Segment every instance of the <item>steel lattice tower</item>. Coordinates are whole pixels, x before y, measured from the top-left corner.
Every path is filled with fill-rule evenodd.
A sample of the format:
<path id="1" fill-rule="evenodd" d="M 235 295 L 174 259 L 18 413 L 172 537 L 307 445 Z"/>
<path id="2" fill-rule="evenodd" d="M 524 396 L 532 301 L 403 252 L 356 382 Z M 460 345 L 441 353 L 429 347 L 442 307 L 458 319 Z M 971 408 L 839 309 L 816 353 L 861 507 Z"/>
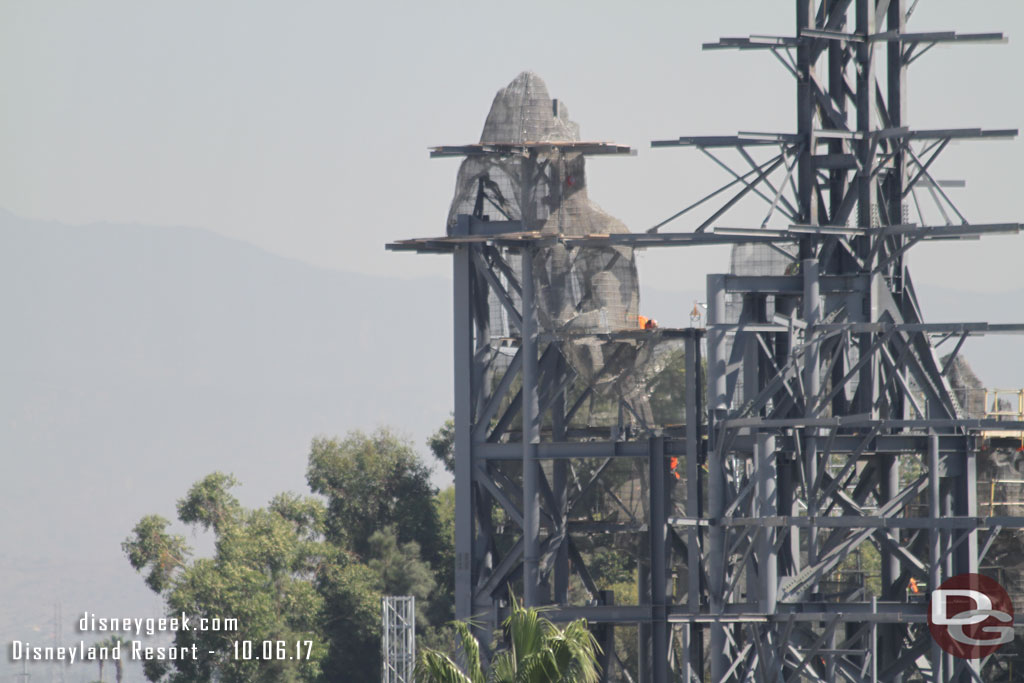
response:
<path id="1" fill-rule="evenodd" d="M 413 683 L 416 660 L 415 635 L 415 596 L 384 596 L 381 601 L 382 607 L 382 683 Z"/>
<path id="2" fill-rule="evenodd" d="M 394 243 L 389 248 L 454 255 L 457 615 L 494 628 L 501 620 L 509 585 L 520 582 L 527 605 L 552 604 L 556 620 L 584 616 L 600 627 L 635 624 L 640 634 L 640 681 L 699 681 L 1000 681 L 991 662 L 953 659 L 936 646 L 927 629 L 927 592 L 956 574 L 975 572 L 998 536 L 1024 528 L 1024 517 L 978 517 L 976 470 L 982 429 L 1024 429 L 1024 423 L 987 421 L 966 416 L 946 379 L 954 358 L 970 335 L 1024 332 L 1024 325 L 924 322 L 904 255 L 918 242 L 1020 232 L 1020 223 L 970 225 L 931 174 L 932 164 L 952 140 L 1011 137 L 1017 131 L 969 129 L 914 130 L 907 119 L 906 82 L 909 65 L 937 44 L 1004 40 L 1001 34 L 911 33 L 906 0 L 797 0 L 795 36 L 723 39 L 704 48 L 769 51 L 797 81 L 796 132 L 681 138 L 652 145 L 695 147 L 728 170 L 734 180 L 645 233 L 564 237 L 526 230 L 521 221 L 485 221 L 462 215 L 452 235 Z M 574 339 L 539 328 L 534 266 L 538 256 L 555 244 L 571 251 L 618 246 L 652 248 L 727 243 L 770 255 L 784 266 L 769 272 L 708 275 L 707 328 L 657 332 L 685 343 L 686 397 L 679 410 L 682 427 L 628 430 L 622 420 L 610 431 L 573 432 L 567 425 L 589 390 L 566 362 L 565 346 Z M 589 573 L 577 540 L 593 533 L 642 534 L 644 551 L 638 565 L 638 605 L 618 605 Z M 575 519 L 573 509 L 613 462 L 640 462 L 647 494 L 636 526 Z M 622 153 L 616 145 L 569 143 L 441 147 L 435 154 L 487 154 L 540 166 L 562 154 Z M 834 586 L 833 576 L 862 550 L 879 560 L 878 594 Z M 515 324 L 511 361 L 499 367 L 488 325 L 494 296 Z M 741 200 L 759 197 L 769 209 L 761 227 L 722 228 L 719 221 Z M 726 201 L 688 232 L 663 232 L 661 227 L 718 197 Z M 927 192 L 946 222 L 928 226 L 916 195 Z M 494 519 L 496 511 L 517 530 L 515 543 L 499 543 Z M 578 577 L 590 598 L 586 604 L 570 604 L 570 576 Z M 589 480 L 571 486 L 572 463 L 594 462 Z M 686 463 L 678 486 L 667 465 L 673 456 Z M 738 172 L 720 157 L 727 149 L 744 165 Z M 706 388 L 701 380 L 701 347 L 706 333 Z M 948 341 L 952 353 L 941 361 L 937 349 Z M 926 588 L 920 595 L 907 590 L 911 582 Z M 631 340 L 648 332 L 618 332 Z M 921 218 L 911 222 L 909 204 Z"/>

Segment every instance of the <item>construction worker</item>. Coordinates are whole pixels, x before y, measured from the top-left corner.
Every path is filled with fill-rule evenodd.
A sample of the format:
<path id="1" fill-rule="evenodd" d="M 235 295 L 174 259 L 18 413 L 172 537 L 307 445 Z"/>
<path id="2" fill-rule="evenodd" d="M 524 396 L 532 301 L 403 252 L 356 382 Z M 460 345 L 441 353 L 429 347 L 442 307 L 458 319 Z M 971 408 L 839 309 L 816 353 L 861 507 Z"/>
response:
<path id="1" fill-rule="evenodd" d="M 638 315 L 638 326 L 640 329 L 651 330 L 655 329 L 659 326 L 657 320 L 642 315 Z"/>

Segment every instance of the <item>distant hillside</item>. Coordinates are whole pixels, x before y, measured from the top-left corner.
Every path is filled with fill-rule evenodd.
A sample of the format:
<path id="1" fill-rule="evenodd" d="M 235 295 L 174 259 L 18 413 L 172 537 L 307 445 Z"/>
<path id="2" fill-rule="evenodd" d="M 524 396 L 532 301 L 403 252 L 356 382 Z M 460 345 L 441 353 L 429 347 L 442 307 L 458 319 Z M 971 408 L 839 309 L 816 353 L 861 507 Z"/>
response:
<path id="1" fill-rule="evenodd" d="M 55 600 L 63 603 L 65 640 L 73 637 L 74 616 L 82 611 L 152 617 L 158 606 L 121 554 L 119 545 L 142 514 L 155 512 L 174 518 L 174 501 L 196 480 L 214 469 L 234 472 L 244 484 L 238 494 L 248 505 L 259 505 L 281 490 L 303 490 L 307 447 L 312 436 L 388 424 L 410 433 L 423 453 L 425 437 L 447 417 L 451 404 L 451 294 L 448 282 L 366 276 L 314 268 L 202 230 L 101 224 L 76 227 L 24 220 L 0 211 L 0 313 L 4 321 L 0 344 L 0 453 L 3 457 L 0 575 L 5 589 L 0 609 L 0 641 L 50 639 Z"/>

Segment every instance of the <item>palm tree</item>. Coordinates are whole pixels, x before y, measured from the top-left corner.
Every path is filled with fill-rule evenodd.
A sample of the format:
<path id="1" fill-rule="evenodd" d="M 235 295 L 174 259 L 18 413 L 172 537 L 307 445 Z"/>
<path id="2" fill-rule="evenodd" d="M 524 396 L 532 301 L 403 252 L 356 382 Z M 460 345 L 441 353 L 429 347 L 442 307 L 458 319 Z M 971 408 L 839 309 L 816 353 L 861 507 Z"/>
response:
<path id="1" fill-rule="evenodd" d="M 122 683 L 123 675 L 123 662 L 121 658 L 113 659 L 115 667 L 115 677 L 116 683 Z M 112 635 L 108 641 L 111 648 L 113 648 L 119 644 L 123 646 L 128 645 L 128 641 L 117 635 Z"/>
<path id="2" fill-rule="evenodd" d="M 102 658 L 97 658 L 97 662 L 99 671 L 99 677 L 97 683 L 104 683 L 104 672 L 105 660 Z M 98 649 L 105 646 L 105 641 L 97 641 L 94 646 Z"/>
<path id="3" fill-rule="evenodd" d="M 601 648 L 589 630 L 585 618 L 573 621 L 561 629 L 542 616 L 536 608 L 523 608 L 512 596 L 512 612 L 503 623 L 503 628 L 511 649 L 502 650 L 493 659 L 489 674 L 485 677 L 481 663 L 479 643 L 472 635 L 467 624 L 459 622 L 454 625 L 467 666 L 463 670 L 444 653 L 428 649 L 422 651 L 417 667 L 417 677 L 430 683 L 595 683 L 600 679 L 597 658 Z"/>
<path id="4" fill-rule="evenodd" d="M 112 651 L 119 643 L 123 646 L 129 642 L 117 635 L 112 635 L 111 637 L 97 642 L 93 646 L 97 648 L 108 648 Z M 117 683 L 121 683 L 123 676 L 123 663 L 121 659 L 112 659 L 115 667 L 115 677 Z M 99 670 L 99 679 L 96 683 L 104 683 L 104 671 L 106 659 L 98 657 L 97 662 Z"/>

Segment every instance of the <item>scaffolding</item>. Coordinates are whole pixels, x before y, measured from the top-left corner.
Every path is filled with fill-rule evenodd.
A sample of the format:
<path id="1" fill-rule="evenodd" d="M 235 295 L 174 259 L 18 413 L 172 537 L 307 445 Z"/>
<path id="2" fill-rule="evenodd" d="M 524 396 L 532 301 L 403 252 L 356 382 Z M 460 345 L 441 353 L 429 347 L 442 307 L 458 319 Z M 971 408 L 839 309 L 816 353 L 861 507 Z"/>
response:
<path id="1" fill-rule="evenodd" d="M 413 683 L 416 660 L 415 635 L 415 596 L 383 596 L 382 601 L 382 683 Z"/>
<path id="2" fill-rule="evenodd" d="M 652 147 L 694 147 L 730 173 L 729 183 L 643 233 L 545 230 L 545 216 L 558 215 L 562 190 L 585 155 L 628 153 L 619 144 L 580 142 L 556 103 L 532 107 L 551 136 L 485 140 L 479 144 L 435 149 L 434 156 L 470 156 L 473 170 L 459 179 L 458 203 L 444 236 L 391 243 L 389 249 L 451 254 L 454 262 L 456 561 L 456 617 L 473 621 L 484 640 L 507 611 L 510 585 L 555 620 L 585 617 L 599 629 L 606 679 L 614 679 L 613 629 L 636 629 L 639 656 L 630 680 L 730 683 L 1008 680 L 1004 660 L 959 660 L 943 651 L 928 633 L 926 591 L 961 573 L 977 573 L 1000 543 L 1018 543 L 1024 515 L 979 515 L 978 470 L 985 430 L 1024 430 L 1024 419 L 967 414 L 948 380 L 966 338 L 987 334 L 1021 334 L 1024 324 L 925 323 L 904 256 L 917 243 L 1021 232 L 1020 223 L 970 224 L 932 175 L 932 163 L 953 140 L 1011 138 L 1016 130 L 912 130 L 907 119 L 906 80 L 909 66 L 936 45 L 1004 41 L 1002 34 L 912 33 L 905 26 L 914 7 L 903 0 L 797 0 L 796 35 L 723 39 L 704 48 L 769 52 L 796 79 L 796 132 L 687 137 L 653 142 Z M 620 251 L 624 264 L 636 248 L 693 247 L 711 244 L 735 244 L 731 273 L 707 275 L 707 329 L 650 330 L 623 324 L 575 329 L 552 314 L 545 288 L 554 263 L 584 263 L 574 278 L 593 290 L 612 259 L 588 261 L 587 253 Z M 635 602 L 624 604 L 581 550 L 600 537 L 618 538 L 635 559 Z M 681 383 L 672 421 L 655 419 L 659 373 L 642 370 L 664 342 L 681 347 Z M 720 221 L 740 201 L 763 200 L 767 213 L 760 227 L 723 228 Z M 662 229 L 718 197 L 722 204 L 677 233 Z M 589 320 L 601 320 L 601 307 L 585 297 L 572 299 Z M 848 564 L 863 555 L 878 563 L 870 581 Z M 480 168 L 508 171 L 496 193 Z M 945 223 L 928 223 L 922 196 Z M 519 213 L 507 210 L 509 195 L 534 198 L 519 201 Z M 601 384 L 606 371 L 630 380 Z M 954 349 L 941 361 L 936 350 L 948 342 Z M 579 421 L 585 405 L 594 419 Z"/>

